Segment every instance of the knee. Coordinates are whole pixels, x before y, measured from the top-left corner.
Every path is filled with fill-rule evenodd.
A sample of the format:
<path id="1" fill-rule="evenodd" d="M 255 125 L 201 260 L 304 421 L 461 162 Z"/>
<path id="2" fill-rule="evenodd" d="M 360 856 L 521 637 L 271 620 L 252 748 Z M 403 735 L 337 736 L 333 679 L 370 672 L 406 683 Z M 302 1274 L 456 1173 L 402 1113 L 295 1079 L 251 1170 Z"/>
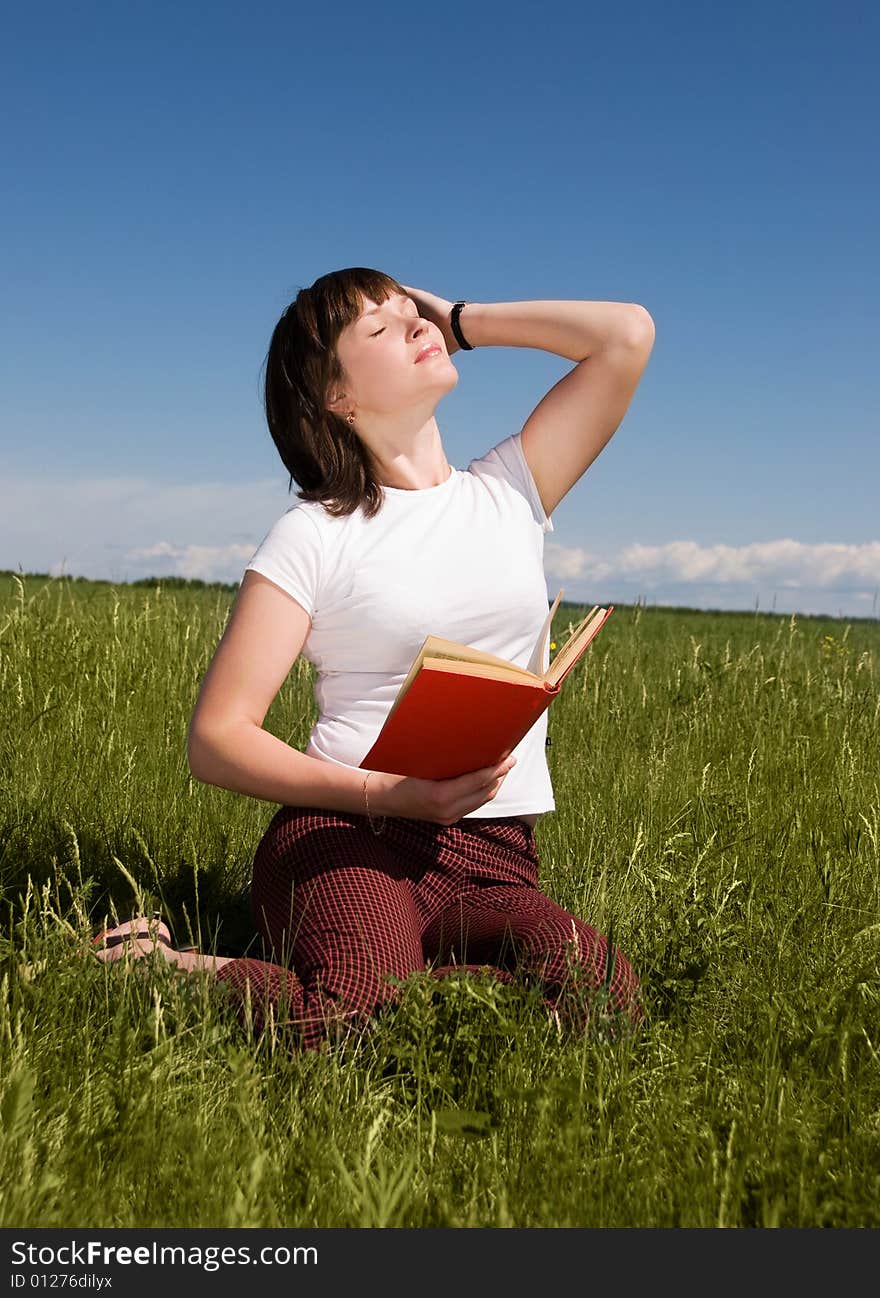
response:
<path id="1" fill-rule="evenodd" d="M 355 951 L 326 957 L 303 978 L 307 994 L 334 1005 L 347 1013 L 366 1018 L 378 1013 L 382 1008 L 396 1001 L 400 993 L 400 985 L 416 968 L 398 961 L 392 968 L 378 967 L 367 954 Z"/>
<path id="2" fill-rule="evenodd" d="M 530 964 L 539 966 L 543 978 L 553 982 L 564 982 L 567 975 L 587 975 L 592 982 L 601 982 L 606 954 L 606 943 L 600 934 L 585 924 L 569 919 L 548 917 L 533 926 L 526 936 L 524 953 Z"/>
<path id="3" fill-rule="evenodd" d="M 636 992 L 638 981 L 629 962 L 622 952 L 600 932 L 581 921 L 571 920 L 546 921 L 532 936 L 532 950 L 540 965 L 542 978 L 550 984 L 561 986 L 571 983 L 580 983 L 590 989 L 608 988 L 614 1000 L 629 1000 Z"/>
<path id="4" fill-rule="evenodd" d="M 584 992 L 590 1000 L 599 993 L 610 1011 L 626 1014 L 636 1023 L 641 1022 L 642 1012 L 639 1000 L 639 981 L 627 957 L 604 935 L 585 925 L 580 925 L 576 937 L 568 940 L 552 954 L 553 981 L 563 994 Z"/>

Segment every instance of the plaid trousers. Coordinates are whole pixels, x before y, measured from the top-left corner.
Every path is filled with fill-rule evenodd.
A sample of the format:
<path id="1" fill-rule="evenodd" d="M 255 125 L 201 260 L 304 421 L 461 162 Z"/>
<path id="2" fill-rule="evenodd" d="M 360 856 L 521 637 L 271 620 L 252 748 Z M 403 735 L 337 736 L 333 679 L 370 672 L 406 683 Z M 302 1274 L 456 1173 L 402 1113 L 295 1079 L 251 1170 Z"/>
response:
<path id="1" fill-rule="evenodd" d="M 340 1028 L 365 1025 L 398 991 L 395 982 L 425 968 L 438 977 L 460 970 L 487 970 L 505 983 L 515 978 L 540 985 L 546 1005 L 565 1012 L 579 982 L 578 1012 L 587 1019 L 582 992 L 606 987 L 608 1009 L 626 1014 L 636 1024 L 642 1019 L 637 980 L 627 959 L 593 928 L 561 907 L 539 889 L 537 851 L 532 827 L 518 818 L 469 818 L 450 826 L 404 818 L 386 818 L 381 834 L 374 833 L 365 815 L 330 812 L 321 808 L 281 806 L 258 844 L 253 863 L 251 901 L 255 923 L 277 964 L 242 957 L 220 967 L 216 978 L 235 992 L 243 1022 L 247 1003 L 255 1031 L 263 1030 L 268 1012 L 291 1032 L 298 1048 L 315 1049 Z"/>

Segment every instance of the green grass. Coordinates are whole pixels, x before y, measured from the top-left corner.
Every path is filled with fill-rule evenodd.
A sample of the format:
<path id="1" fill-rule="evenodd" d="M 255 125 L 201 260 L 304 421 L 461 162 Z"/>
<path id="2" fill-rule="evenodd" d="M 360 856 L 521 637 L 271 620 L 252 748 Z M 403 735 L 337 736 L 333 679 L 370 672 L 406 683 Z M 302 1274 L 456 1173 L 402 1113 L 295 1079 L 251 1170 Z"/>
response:
<path id="1" fill-rule="evenodd" d="M 526 991 L 474 978 L 409 980 L 401 1003 L 358 1040 L 322 1053 L 292 1056 L 279 1038 L 248 1039 L 208 976 L 179 975 L 168 964 L 103 967 L 88 951 L 92 928 L 104 914 L 157 904 L 181 941 L 191 936 L 222 953 L 256 952 L 243 892 L 255 846 L 276 807 L 193 782 L 185 762 L 186 723 L 233 599 L 233 588 L 164 580 L 127 586 L 5 573 L 0 586 L 0 1227 L 95 1227 L 827 1227 L 880 1225 L 880 709 L 877 622 L 619 607 L 549 712 L 550 760 L 558 809 L 536 829 L 544 888 L 565 906 L 614 935 L 642 978 L 649 1018 L 638 1035 L 565 1037 Z M 311 667 L 297 664 L 266 717 L 267 729 L 303 748 L 314 717 Z M 558 642 L 584 610 L 561 606 L 553 629 Z"/>

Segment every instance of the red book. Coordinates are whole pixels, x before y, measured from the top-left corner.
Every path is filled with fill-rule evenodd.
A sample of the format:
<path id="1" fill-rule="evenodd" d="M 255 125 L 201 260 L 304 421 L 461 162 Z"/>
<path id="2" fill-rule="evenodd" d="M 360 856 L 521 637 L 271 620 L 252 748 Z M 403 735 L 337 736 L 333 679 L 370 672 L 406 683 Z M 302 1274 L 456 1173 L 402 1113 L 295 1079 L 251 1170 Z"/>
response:
<path id="1" fill-rule="evenodd" d="M 361 763 L 360 768 L 429 779 L 448 778 L 500 763 L 513 750 L 561 690 L 561 684 L 614 609 L 595 606 L 570 634 L 546 671 L 541 671 L 554 615 L 564 592 L 559 591 L 526 668 L 456 642 L 428 635 L 416 657 L 375 742 Z"/>

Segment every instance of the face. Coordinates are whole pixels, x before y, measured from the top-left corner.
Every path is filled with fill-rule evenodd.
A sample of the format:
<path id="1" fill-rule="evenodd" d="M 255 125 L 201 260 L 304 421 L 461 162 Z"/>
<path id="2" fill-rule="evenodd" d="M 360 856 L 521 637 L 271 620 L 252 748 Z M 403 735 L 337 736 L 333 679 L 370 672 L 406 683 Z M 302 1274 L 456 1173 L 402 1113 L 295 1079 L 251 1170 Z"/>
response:
<path id="1" fill-rule="evenodd" d="M 360 317 L 344 329 L 337 342 L 337 355 L 345 371 L 344 396 L 334 407 L 343 419 L 349 410 L 354 409 L 356 425 L 372 422 L 373 418 L 411 412 L 427 421 L 439 399 L 458 384 L 458 372 L 449 357 L 442 332 L 437 326 L 420 316 L 415 302 L 407 296 L 395 294 L 381 304 L 364 297 Z M 434 344 L 440 351 L 417 362 L 416 357 L 427 344 Z"/>

